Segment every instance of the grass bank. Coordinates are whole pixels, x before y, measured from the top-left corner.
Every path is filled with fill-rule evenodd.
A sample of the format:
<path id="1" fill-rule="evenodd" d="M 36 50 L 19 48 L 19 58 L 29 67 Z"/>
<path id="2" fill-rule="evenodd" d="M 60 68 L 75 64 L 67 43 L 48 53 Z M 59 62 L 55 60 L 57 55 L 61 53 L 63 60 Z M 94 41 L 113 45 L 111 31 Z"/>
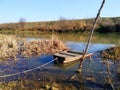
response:
<path id="1" fill-rule="evenodd" d="M 39 22 L 24 22 L 10 23 L 0 24 L 0 30 L 6 30 L 10 31 L 10 30 L 14 31 L 18 30 L 19 31 L 27 31 L 25 30 L 34 31 L 36 34 L 38 31 L 45 32 L 54 32 L 52 31 L 57 32 L 79 32 L 90 31 L 93 26 L 93 23 L 95 18 L 85 19 L 84 19 L 68 20 L 64 18 L 61 19 L 57 21 L 53 21 Z M 109 17 L 111 18 L 103 17 L 105 18 L 101 18 L 98 22 L 95 29 L 96 32 L 104 33 L 111 32 L 120 32 L 120 17 Z"/>

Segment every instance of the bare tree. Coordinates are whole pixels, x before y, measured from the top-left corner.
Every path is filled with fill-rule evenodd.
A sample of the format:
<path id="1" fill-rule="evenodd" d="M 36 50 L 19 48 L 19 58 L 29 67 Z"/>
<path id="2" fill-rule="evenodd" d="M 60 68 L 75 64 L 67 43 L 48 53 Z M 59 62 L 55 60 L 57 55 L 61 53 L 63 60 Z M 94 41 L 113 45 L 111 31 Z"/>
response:
<path id="1" fill-rule="evenodd" d="M 68 21 L 66 18 L 61 16 L 59 19 L 59 26 L 61 30 L 62 31 L 67 30 L 69 26 Z"/>
<path id="2" fill-rule="evenodd" d="M 25 20 L 26 22 L 25 18 L 20 18 L 19 22 L 20 28 L 20 30 L 24 30 L 25 24 Z"/>

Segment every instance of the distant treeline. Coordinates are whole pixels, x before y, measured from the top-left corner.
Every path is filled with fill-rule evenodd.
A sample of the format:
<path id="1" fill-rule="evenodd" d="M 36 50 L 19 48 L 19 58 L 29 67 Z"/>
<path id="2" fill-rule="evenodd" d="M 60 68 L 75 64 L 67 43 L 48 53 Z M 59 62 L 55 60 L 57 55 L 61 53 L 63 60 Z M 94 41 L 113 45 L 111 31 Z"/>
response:
<path id="1" fill-rule="evenodd" d="M 91 29 L 93 25 L 94 18 L 92 19 L 88 19 L 72 20 L 68 20 L 64 18 L 61 19 L 57 21 L 40 22 L 25 22 L 25 20 L 20 21 L 17 23 L 12 23 L 0 24 L 0 30 L 28 30 L 32 31 L 30 30 L 35 31 L 33 30 L 37 31 L 35 30 L 39 31 L 50 32 L 54 31 L 57 32 L 82 32 L 91 30 Z M 95 31 L 98 32 L 104 33 L 107 32 L 120 32 L 120 17 L 115 17 L 113 18 L 101 18 L 99 19 L 97 24 L 96 27 Z"/>

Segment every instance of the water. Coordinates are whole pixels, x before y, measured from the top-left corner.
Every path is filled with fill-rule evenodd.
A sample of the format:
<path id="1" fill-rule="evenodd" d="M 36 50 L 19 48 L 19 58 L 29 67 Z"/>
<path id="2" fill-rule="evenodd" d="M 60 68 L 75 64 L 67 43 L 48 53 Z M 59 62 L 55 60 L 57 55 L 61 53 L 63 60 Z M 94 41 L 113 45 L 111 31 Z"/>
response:
<path id="1" fill-rule="evenodd" d="M 110 47 L 114 46 L 114 44 L 100 44 L 90 43 L 88 50 L 88 53 L 92 53 L 98 51 L 104 50 Z M 86 47 L 86 45 L 88 43 L 85 42 L 67 42 L 68 47 L 72 50 L 75 51 L 79 51 L 77 52 L 84 51 Z"/>
<path id="2" fill-rule="evenodd" d="M 106 61 L 102 59 L 99 52 L 97 51 L 100 51 L 115 45 L 117 43 L 119 43 L 119 41 L 117 41 L 119 36 L 115 36 L 117 37 L 116 41 L 113 42 L 115 43 L 111 43 L 111 39 L 110 41 L 108 37 L 106 44 L 104 41 L 102 43 L 98 43 L 98 40 L 97 40 L 90 44 L 88 51 L 88 53 L 94 53 L 93 57 L 92 55 L 92 60 L 89 58 L 86 59 L 83 64 L 82 73 L 81 75 L 77 74 L 77 77 L 72 80 L 69 79 L 72 77 L 75 73 L 76 75 L 76 71 L 79 65 L 79 61 L 78 61 L 64 65 L 59 64 L 54 64 L 54 62 L 53 62 L 49 64 L 44 67 L 25 73 L 23 73 L 7 77 L 3 78 L 0 78 L 0 82 L 4 82 L 17 81 L 19 77 L 20 78 L 29 80 L 33 80 L 37 85 L 37 81 L 36 80 L 43 82 L 57 82 L 61 84 L 65 84 L 70 85 L 70 84 L 78 89 L 97 89 L 111 89 L 111 86 L 106 84 L 108 80 L 107 79 L 108 74 L 107 73 L 107 66 L 105 62 Z M 22 72 L 26 71 L 24 70 L 29 70 L 40 66 L 52 60 L 54 60 L 53 59 L 52 55 L 43 55 L 39 57 L 34 58 L 36 57 L 29 58 L 29 60 L 24 60 L 26 59 L 21 57 L 19 61 L 15 62 L 11 61 L 3 64 L 0 64 L 0 76 L 8 75 L 17 73 Z M 119 86 L 120 85 L 119 78 L 120 78 L 117 72 L 118 67 L 119 69 L 120 63 L 119 61 L 117 61 L 109 60 L 110 64 L 110 70 L 112 78 L 113 81 L 115 86 Z M 77 51 L 83 51 L 85 48 L 86 44 L 83 39 L 82 43 L 78 40 L 72 41 L 73 40 L 64 39 L 64 40 L 69 48 L 72 50 Z M 101 36 L 97 36 L 97 38 L 99 37 Z M 66 37 L 68 37 L 67 35 Z M 33 38 L 35 38 L 34 36 Z M 102 36 L 101 38 L 103 38 Z M 113 38 L 115 38 L 114 36 Z M 105 37 L 104 39 L 106 39 Z"/>

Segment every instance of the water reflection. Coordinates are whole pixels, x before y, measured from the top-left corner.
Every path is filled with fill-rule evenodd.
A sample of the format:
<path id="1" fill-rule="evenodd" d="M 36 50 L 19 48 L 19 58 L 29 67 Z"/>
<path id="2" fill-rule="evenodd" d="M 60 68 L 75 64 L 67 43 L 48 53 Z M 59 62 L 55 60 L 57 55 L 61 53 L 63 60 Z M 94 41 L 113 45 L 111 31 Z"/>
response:
<path id="1" fill-rule="evenodd" d="M 119 38 L 120 40 L 120 33 L 116 32 L 118 33 L 108 33 L 102 34 L 98 33 L 94 33 L 92 40 L 93 43 L 99 43 L 103 44 L 103 43 L 107 44 L 111 43 L 109 44 L 119 44 L 120 42 Z M 89 32 L 82 33 L 78 32 L 80 33 L 54 33 L 54 35 L 59 37 L 61 40 L 66 41 L 82 42 L 87 42 L 88 38 Z M 23 31 L 22 33 L 22 31 L 18 33 L 14 33 L 14 35 L 24 38 L 33 38 L 38 39 L 36 38 L 50 39 L 51 38 L 53 34 L 51 33 L 46 33 L 48 32 L 44 33 L 40 33 L 36 34 L 32 32 L 27 33 Z M 10 33 L 11 32 L 7 33 L 10 34 Z"/>
<path id="2" fill-rule="evenodd" d="M 114 46 L 114 44 L 97 44 L 91 43 L 88 49 L 88 53 L 92 53 L 97 51 L 104 50 L 110 47 Z M 69 46 L 71 50 L 80 52 L 84 51 L 85 48 L 87 43 L 83 42 L 69 42 L 71 41 L 67 42 L 68 48 Z"/>

